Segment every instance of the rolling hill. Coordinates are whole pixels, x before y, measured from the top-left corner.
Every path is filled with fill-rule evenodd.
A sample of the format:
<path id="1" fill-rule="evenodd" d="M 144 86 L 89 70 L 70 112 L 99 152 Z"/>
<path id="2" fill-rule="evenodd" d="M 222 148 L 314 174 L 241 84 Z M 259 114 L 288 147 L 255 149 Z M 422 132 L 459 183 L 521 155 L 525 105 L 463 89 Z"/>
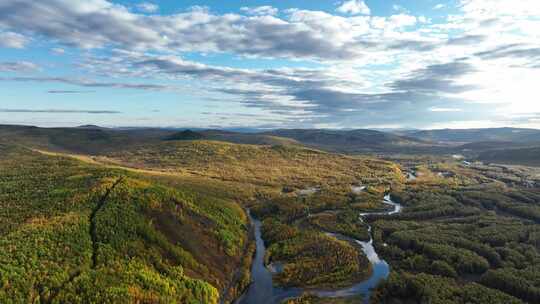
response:
<path id="1" fill-rule="evenodd" d="M 540 130 L 534 129 L 506 128 L 487 128 L 485 129 L 449 129 L 435 130 L 409 131 L 402 133 L 402 134 L 421 140 L 436 142 L 471 143 L 472 142 L 529 142 L 527 143 L 535 142 L 540 143 Z"/>
<path id="2" fill-rule="evenodd" d="M 23 148 L 0 144 L 0 268 L 2 283 L 0 290 L 0 302 L 75 303 L 95 302 L 100 303 L 218 303 L 230 286 L 237 288 L 232 275 L 240 265 L 247 243 L 247 218 L 235 201 L 229 198 L 225 187 L 219 192 L 193 190 L 212 183 L 199 183 L 197 188 L 159 180 L 149 176 L 84 163 L 65 157 L 48 156 Z"/>
<path id="3" fill-rule="evenodd" d="M 334 154 L 304 147 L 276 145 L 272 146 L 264 145 L 257 145 L 235 144 L 226 142 L 203 140 L 193 141 L 169 141 L 156 144 L 143 145 L 132 149 L 105 154 L 107 160 L 130 167 L 148 169 L 153 168 L 169 172 L 188 173 L 194 173 L 208 177 L 247 184 L 255 184 L 260 186 L 277 187 L 285 185 L 296 187 L 301 187 L 306 185 L 343 184 L 351 184 L 365 178 L 393 179 L 399 177 L 400 173 L 399 168 L 388 162 L 366 157 L 357 157 Z"/>
<path id="4" fill-rule="evenodd" d="M 109 129 L 96 127 L 70 128 L 41 128 L 30 126 L 22 126 L 0 125 L 0 142 L 43 148 L 51 150 L 93 154 L 115 150 L 121 148 L 126 148 L 138 145 L 143 142 L 147 143 L 160 141 L 165 137 L 173 132 L 161 129 L 141 129 L 129 130 Z"/>
<path id="5" fill-rule="evenodd" d="M 53 150 L 92 154 L 111 152 L 147 144 L 158 144 L 163 141 L 209 140 L 240 144 L 263 145 L 273 146 L 278 145 L 299 147 L 306 146 L 326 151 L 346 153 L 440 153 L 446 151 L 444 147 L 410 137 L 372 130 L 311 130 L 303 129 L 280 130 L 258 133 L 242 133 L 223 130 L 198 130 L 142 129 L 110 129 L 93 126 L 87 126 L 80 128 L 41 128 L 26 126 L 0 126 L 0 140 L 13 143 L 36 146 Z"/>
<path id="6" fill-rule="evenodd" d="M 531 166 L 540 166 L 540 147 L 530 147 L 528 148 L 521 148 L 499 149 L 485 151 L 480 153 L 477 158 L 482 161 L 491 163 L 510 164 L 522 165 Z"/>
<path id="7" fill-rule="evenodd" d="M 428 142 L 410 137 L 402 136 L 390 133 L 371 130 L 335 130 L 313 129 L 282 129 L 268 132 L 263 134 L 281 137 L 289 138 L 306 145 L 329 151 L 352 153 L 367 152 L 403 152 L 416 150 L 420 150 L 435 146 Z"/>
<path id="8" fill-rule="evenodd" d="M 294 145 L 301 146 L 302 144 L 291 139 L 256 133 L 242 133 L 220 130 L 178 130 L 143 128 L 115 129 L 103 128 L 91 125 L 74 128 L 41 128 L 30 126 L 0 125 L 0 142 L 30 146 L 58 151 L 91 154 L 97 154 L 127 149 L 146 144 L 158 144 L 164 141 L 210 140 L 243 144 L 266 145 Z"/>

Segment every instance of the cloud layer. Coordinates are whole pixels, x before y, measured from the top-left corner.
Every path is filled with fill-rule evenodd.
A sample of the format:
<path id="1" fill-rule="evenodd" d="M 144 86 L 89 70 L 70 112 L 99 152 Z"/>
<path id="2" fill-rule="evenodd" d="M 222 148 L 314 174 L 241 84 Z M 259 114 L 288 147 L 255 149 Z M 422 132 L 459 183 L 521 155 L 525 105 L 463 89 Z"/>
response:
<path id="1" fill-rule="evenodd" d="M 349 60 L 362 57 L 366 46 L 376 46 L 381 39 L 381 34 L 385 31 L 390 35 L 398 32 L 402 27 L 415 25 L 416 17 L 403 14 L 386 17 L 372 18 L 368 16 L 346 18 L 323 12 L 294 9 L 287 10 L 285 19 L 273 16 L 278 12 L 275 8 L 268 6 L 240 9 L 249 16 L 238 14 L 216 15 L 203 8 L 195 8 L 190 11 L 166 16 L 136 14 L 125 7 L 102 0 L 90 0 L 82 2 L 65 0 L 50 0 L 43 2 L 37 2 L 32 0 L 0 1 L 0 27 L 17 30 L 27 35 L 45 37 L 66 45 L 88 49 L 112 46 L 135 50 L 158 50 L 172 52 L 231 52 L 236 54 L 267 57 L 279 57 L 324 60 Z M 353 13 L 369 13 L 369 9 L 363 1 L 347 1 L 338 10 Z M 137 6 L 139 10 L 152 11 L 157 8 L 148 3 L 142 3 Z M 378 47 L 384 48 L 384 44 L 396 40 L 394 36 L 389 38 Z M 23 42 L 12 42 L 12 46 L 23 46 Z"/>
<path id="2" fill-rule="evenodd" d="M 535 100 L 537 85 L 534 80 L 540 78 L 540 32 L 540 2 L 531 0 L 512 2 L 501 0 L 460 0 L 452 13 L 438 20 L 412 13 L 402 6 L 385 16 L 375 16 L 363 0 L 337 1 L 335 12 L 298 9 L 279 10 L 271 6 L 240 7 L 237 13 L 218 14 L 206 7 L 194 7 L 174 14 L 158 15 L 159 7 L 149 1 L 128 7 L 103 0 L 0 1 L 0 48 L 30 48 L 44 41 L 55 45 L 48 52 L 64 56 L 64 49 L 73 48 L 81 53 L 76 64 L 77 70 L 69 75 L 46 74 L 37 64 L 22 60 L 0 62 L 0 73 L 25 73 L 29 75 L 0 75 L 1 82 L 64 84 L 75 88 L 46 91 L 55 94 L 87 93 L 76 88 L 136 90 L 182 93 L 178 88 L 188 80 L 191 92 L 201 100 L 239 105 L 258 114 L 236 115 L 236 119 L 266 115 L 265 123 L 273 122 L 281 126 L 362 127 L 373 126 L 428 127 L 436 124 L 479 121 L 522 122 L 523 109 L 540 113 L 540 106 Z M 257 69 L 204 63 L 187 58 L 194 53 L 203 56 L 226 56 L 259 62 Z M 433 10 L 445 11 L 449 3 L 434 5 Z M 265 70 L 264 59 L 278 67 Z M 81 72 L 86 78 L 75 77 Z M 221 113 L 218 117 L 231 117 Z"/>

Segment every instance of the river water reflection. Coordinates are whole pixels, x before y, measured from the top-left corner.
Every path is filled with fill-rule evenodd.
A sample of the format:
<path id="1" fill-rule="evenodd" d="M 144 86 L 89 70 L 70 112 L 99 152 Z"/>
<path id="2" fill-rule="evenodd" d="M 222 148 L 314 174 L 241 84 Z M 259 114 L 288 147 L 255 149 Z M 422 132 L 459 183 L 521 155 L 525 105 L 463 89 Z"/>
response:
<path id="1" fill-rule="evenodd" d="M 254 227 L 256 244 L 256 254 L 251 268 L 252 282 L 248 289 L 235 303 L 238 304 L 277 304 L 286 299 L 301 296 L 306 290 L 300 288 L 283 288 L 273 286 L 271 271 L 264 264 L 264 260 L 266 249 L 261 233 L 262 222 L 254 218 L 248 213 L 250 219 Z M 310 293 L 318 296 L 331 298 L 352 296 L 357 295 L 364 295 L 364 302 L 368 303 L 371 289 L 375 287 L 381 280 L 387 278 L 390 272 L 390 268 L 386 261 L 382 260 L 378 255 L 373 245 L 373 240 L 370 234 L 371 239 L 366 242 L 353 239 L 347 237 L 339 234 L 329 234 L 337 238 L 350 241 L 359 244 L 372 265 L 373 269 L 372 275 L 366 280 L 347 288 L 336 290 L 309 290 Z M 384 212 L 360 213 L 360 221 L 370 215 L 391 215 L 401 212 L 402 208 L 400 204 L 393 202 L 390 195 L 385 195 L 383 203 L 393 207 L 392 210 Z M 367 227 L 371 235 L 371 226 Z"/>

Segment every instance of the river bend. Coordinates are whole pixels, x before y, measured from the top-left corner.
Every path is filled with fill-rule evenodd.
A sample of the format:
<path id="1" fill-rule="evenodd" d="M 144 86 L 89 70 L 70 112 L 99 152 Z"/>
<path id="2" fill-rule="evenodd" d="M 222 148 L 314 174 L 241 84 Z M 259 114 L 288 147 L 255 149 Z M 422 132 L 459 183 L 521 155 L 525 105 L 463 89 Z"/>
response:
<path id="1" fill-rule="evenodd" d="M 364 253 L 372 265 L 373 270 L 371 276 L 365 280 L 349 287 L 337 290 L 307 290 L 300 288 L 286 288 L 273 286 L 272 277 L 272 273 L 264 264 L 264 259 L 266 251 L 266 247 L 261 234 L 262 222 L 254 218 L 248 213 L 249 217 L 254 227 L 256 244 L 256 252 L 251 269 L 252 282 L 245 293 L 234 303 L 237 304 L 278 304 L 287 299 L 301 296 L 306 291 L 317 296 L 328 298 L 345 297 L 357 295 L 364 295 L 364 303 L 368 303 L 371 290 L 382 280 L 387 278 L 390 272 L 390 268 L 387 262 L 381 259 L 377 253 L 373 245 L 372 230 L 370 225 L 367 226 L 370 233 L 370 240 L 366 242 L 350 238 L 340 234 L 328 233 L 337 238 L 354 242 L 360 245 Z M 371 215 L 392 215 L 401 212 L 402 206 L 392 200 L 390 195 L 386 195 L 382 203 L 392 206 L 392 210 L 383 212 L 360 213 L 360 220 L 364 221 L 365 217 Z"/>

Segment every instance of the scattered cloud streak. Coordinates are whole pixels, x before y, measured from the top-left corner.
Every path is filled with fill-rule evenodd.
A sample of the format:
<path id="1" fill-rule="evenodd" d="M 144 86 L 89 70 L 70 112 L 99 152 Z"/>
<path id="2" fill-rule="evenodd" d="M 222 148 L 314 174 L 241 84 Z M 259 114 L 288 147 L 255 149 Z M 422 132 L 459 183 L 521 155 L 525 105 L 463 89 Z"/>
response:
<path id="1" fill-rule="evenodd" d="M 456 46 L 467 45 L 471 45 L 478 44 L 486 40 L 488 38 L 484 35 L 465 35 L 463 36 L 458 37 L 454 38 L 450 38 L 447 42 L 447 45 Z"/>
<path id="2" fill-rule="evenodd" d="M 532 46 L 525 44 L 509 44 L 501 46 L 485 51 L 475 53 L 475 55 L 487 60 L 508 59 L 517 59 L 522 61 L 515 61 L 516 65 L 520 64 L 523 66 L 533 68 L 540 68 L 540 46 Z"/>
<path id="3" fill-rule="evenodd" d="M 51 51 L 52 54 L 57 55 L 61 55 L 65 54 L 65 50 L 62 48 L 52 48 Z"/>
<path id="4" fill-rule="evenodd" d="M 454 94 L 476 89 L 473 85 L 458 84 L 458 80 L 465 76 L 476 72 L 475 66 L 463 59 L 443 64 L 431 65 L 404 75 L 400 78 L 386 85 L 384 93 L 365 93 L 354 89 L 364 86 L 362 79 L 351 78 L 346 74 L 340 76 L 323 69 L 295 69 L 251 70 L 212 66 L 181 60 L 173 56 L 162 56 L 154 57 L 142 54 L 138 56 L 132 55 L 124 60 L 121 66 L 116 66 L 112 69 L 134 72 L 141 70 L 156 77 L 175 77 L 181 80 L 185 77 L 210 80 L 220 84 L 208 89 L 228 95 L 230 100 L 240 103 L 247 108 L 265 111 L 286 120 L 287 124 L 305 126 L 321 123 L 327 123 L 342 127 L 350 126 L 359 121 L 364 124 L 388 123 L 397 120 L 408 123 L 437 121 L 444 117 L 467 118 L 461 111 L 447 109 L 469 109 L 471 119 L 482 105 L 472 105 L 453 97 Z M 108 59 L 102 58 L 91 63 L 96 66 L 112 66 Z M 494 115 L 490 109 L 482 114 L 490 117 Z"/>
<path id="5" fill-rule="evenodd" d="M 49 90 L 48 93 L 53 94 L 80 94 L 93 93 L 96 91 L 86 91 L 68 90 Z"/>
<path id="6" fill-rule="evenodd" d="M 6 109 L 0 108 L 0 113 L 35 113 L 58 114 L 112 114 L 120 114 L 123 113 L 118 111 L 100 110 L 78 110 L 56 109 L 41 109 L 43 110 L 37 109 Z"/>
<path id="7" fill-rule="evenodd" d="M 460 93 L 478 88 L 473 85 L 465 85 L 457 84 L 456 80 L 467 74 L 475 72 L 475 68 L 471 64 L 464 61 L 456 61 L 450 63 L 431 65 L 423 69 L 412 72 L 407 78 L 394 81 L 390 86 L 391 87 L 399 91 L 412 91 L 428 93 Z"/>
<path id="8" fill-rule="evenodd" d="M 446 6 L 447 5 L 441 3 L 436 5 L 432 8 L 435 10 L 439 10 L 445 8 Z"/>
<path id="9" fill-rule="evenodd" d="M 0 81 L 9 82 L 31 82 L 56 83 L 60 83 L 84 87 L 97 88 L 111 88 L 124 89 L 147 90 L 159 91 L 162 90 L 173 90 L 176 88 L 169 86 L 156 84 L 134 83 L 108 82 L 99 82 L 91 80 L 87 80 L 74 78 L 58 77 L 0 77 Z"/>
<path id="10" fill-rule="evenodd" d="M 18 61 L 16 62 L 0 62 L 0 72 L 29 72 L 36 71 L 40 69 L 39 66 L 31 62 L 25 61 Z"/>

